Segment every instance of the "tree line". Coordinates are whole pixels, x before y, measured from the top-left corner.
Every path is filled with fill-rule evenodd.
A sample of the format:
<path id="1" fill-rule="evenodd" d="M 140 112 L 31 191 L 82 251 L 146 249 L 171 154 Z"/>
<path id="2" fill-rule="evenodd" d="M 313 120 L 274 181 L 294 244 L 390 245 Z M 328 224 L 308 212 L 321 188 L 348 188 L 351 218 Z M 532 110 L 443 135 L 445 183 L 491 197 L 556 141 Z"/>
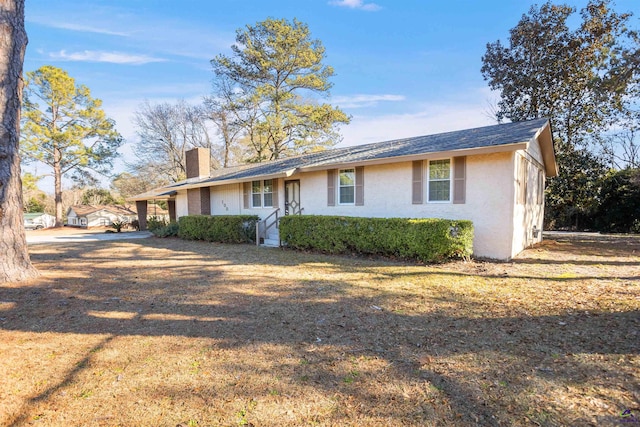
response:
<path id="1" fill-rule="evenodd" d="M 549 1 L 531 8 L 510 31 L 508 43 L 488 42 L 480 70 L 492 89 L 501 95 L 495 111 L 496 120 L 516 121 L 544 117 L 551 119 L 560 176 L 549 181 L 546 191 L 546 228 L 589 228 L 618 231 L 640 231 L 640 208 L 638 168 L 640 150 L 636 139 L 640 128 L 640 37 L 633 27 L 632 14 L 614 12 L 611 0 L 590 0 L 582 10 Z M 120 175 L 123 192 L 138 192 L 184 178 L 184 152 L 195 146 L 209 149 L 217 169 L 242 163 L 265 161 L 330 147 L 340 140 L 339 125 L 350 123 L 349 115 L 320 99 L 329 94 L 334 68 L 324 64 L 325 50 L 320 40 L 312 39 L 308 26 L 296 20 L 270 19 L 237 30 L 231 55 L 219 55 L 211 60 L 213 75 L 212 91 L 199 106 L 183 102 L 141 105 L 134 117 L 138 138 L 134 145 L 136 160 L 129 164 L 129 171 Z M 9 35 L 0 46 L 5 62 L 0 114 L 5 131 L 0 134 L 0 231 L 5 249 L 24 259 L 19 248 L 25 236 L 7 231 L 20 225 L 15 209 L 22 209 L 19 180 L 18 147 L 24 161 L 39 161 L 51 167 L 55 183 L 55 214 L 58 225 L 62 219 L 62 176 L 66 176 L 83 185 L 96 184 L 95 174 L 108 174 L 123 140 L 97 99 L 63 70 L 49 65 L 26 74 L 22 93 L 22 66 L 27 39 L 24 30 L 24 0 L 14 0 L 2 3 L 0 26 Z M 24 113 L 17 133 L 20 107 Z"/>
<path id="2" fill-rule="evenodd" d="M 184 102 L 152 104 L 145 102 L 136 112 L 134 120 L 139 138 L 134 147 L 138 161 L 130 166 L 134 174 L 148 176 L 150 169 L 162 172 L 153 178 L 173 182 L 185 178 L 185 150 L 195 147 L 206 148 L 211 154 L 213 169 L 224 168 L 244 163 L 261 162 L 333 146 L 341 139 L 338 129 L 339 125 L 349 123 L 349 117 L 338 108 L 320 100 L 327 95 L 332 86 L 330 79 L 334 74 L 333 68 L 324 64 L 325 50 L 320 40 L 313 39 L 307 25 L 297 20 L 269 19 L 237 30 L 231 55 L 219 55 L 211 60 L 213 75 L 211 95 L 205 96 L 201 105 L 190 105 Z"/>
<path id="3" fill-rule="evenodd" d="M 133 143 L 135 159 L 127 164 L 129 170 L 115 177 L 111 185 L 123 198 L 163 185 L 184 179 L 186 175 L 185 152 L 194 147 L 206 148 L 211 154 L 213 169 L 224 168 L 248 162 L 260 162 L 334 146 L 340 139 L 338 125 L 349 123 L 349 118 L 341 109 L 319 101 L 329 93 L 334 69 L 324 64 L 325 50 L 321 42 L 312 38 L 308 26 L 296 20 L 269 19 L 238 30 L 231 55 L 219 55 L 210 61 L 213 73 L 212 92 L 197 106 L 181 100 L 174 103 L 142 103 L 133 117 L 138 139 Z M 101 101 L 92 97 L 88 88 L 78 84 L 63 70 L 49 65 L 27 74 L 23 107 L 22 154 L 27 161 L 39 161 L 51 167 L 55 181 L 55 213 L 58 225 L 62 222 L 62 176 L 67 176 L 80 186 L 96 184 L 95 173 L 102 174 L 108 172 L 123 140 L 101 108 Z"/>
<path id="4" fill-rule="evenodd" d="M 615 12 L 609 0 L 592 0 L 579 12 L 573 7 L 548 1 L 540 6 L 533 6 L 510 31 L 508 43 L 496 42 L 488 43 L 481 70 L 490 87 L 501 95 L 495 112 L 496 119 L 517 121 L 546 117 L 551 121 L 556 155 L 559 166 L 559 176 L 549 180 L 545 200 L 545 225 L 547 229 L 592 229 L 606 231 L 640 232 L 640 161 L 637 138 L 640 126 L 640 39 L 636 30 L 632 29 L 632 14 Z M 624 218 L 613 221 L 613 216 Z"/>
<path id="5" fill-rule="evenodd" d="M 482 61 L 481 73 L 500 98 L 494 113 L 497 121 L 516 121 L 547 117 L 551 120 L 560 175 L 549 181 L 546 191 L 546 228 L 633 230 L 638 214 L 632 206 L 628 212 L 632 218 L 628 226 L 606 227 L 610 184 L 624 181 L 632 191 L 637 180 L 635 172 L 616 172 L 622 169 L 638 169 L 640 152 L 636 139 L 640 129 L 639 36 L 631 27 L 632 14 L 614 12 L 610 0 L 591 0 L 582 10 L 549 1 L 531 8 L 510 31 L 508 41 L 488 42 Z M 249 162 L 260 162 L 330 147 L 340 140 L 338 126 L 349 123 L 349 118 L 341 109 L 319 101 L 331 88 L 332 67 L 324 64 L 325 50 L 320 41 L 312 38 L 308 26 L 296 20 L 270 19 L 237 30 L 231 55 L 219 55 L 210 61 L 213 73 L 211 93 L 197 106 L 184 101 L 141 104 L 133 117 L 138 139 L 134 142 L 135 159 L 128 163 L 129 171 L 119 175 L 112 186 L 124 197 L 186 178 L 185 152 L 193 147 L 205 147 L 210 153 L 214 170 Z M 100 108 L 100 101 L 91 97 L 88 88 L 78 85 L 63 71 L 49 65 L 27 74 L 24 105 L 22 148 L 25 157 L 51 165 L 56 179 L 56 216 L 61 219 L 60 176 L 73 171 L 72 178 L 84 185 L 92 183 L 90 171 L 104 172 L 109 169 L 122 139 Z"/>

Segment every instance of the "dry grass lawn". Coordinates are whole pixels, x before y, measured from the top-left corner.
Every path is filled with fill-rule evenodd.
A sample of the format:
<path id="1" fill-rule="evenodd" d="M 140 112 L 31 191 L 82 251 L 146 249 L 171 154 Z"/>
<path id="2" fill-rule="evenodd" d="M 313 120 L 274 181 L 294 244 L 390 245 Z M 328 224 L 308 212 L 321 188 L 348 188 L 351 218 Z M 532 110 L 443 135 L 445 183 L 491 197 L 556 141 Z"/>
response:
<path id="1" fill-rule="evenodd" d="M 551 239 L 509 263 L 463 262 L 426 266 L 382 260 L 318 255 L 243 245 L 227 245 L 160 239 L 33 245 L 30 254 L 43 277 L 27 283 L 0 285 L 0 425 L 69 426 L 491 426 L 621 425 L 620 411 L 640 406 L 640 237 L 573 236 Z"/>

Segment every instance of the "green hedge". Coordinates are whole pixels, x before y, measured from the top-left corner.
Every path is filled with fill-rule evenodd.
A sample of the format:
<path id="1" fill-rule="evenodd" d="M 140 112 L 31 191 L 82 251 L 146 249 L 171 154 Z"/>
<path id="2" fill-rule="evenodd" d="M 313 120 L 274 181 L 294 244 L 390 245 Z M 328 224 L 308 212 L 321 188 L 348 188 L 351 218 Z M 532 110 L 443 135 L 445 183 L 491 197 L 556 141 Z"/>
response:
<path id="1" fill-rule="evenodd" d="M 175 222 L 171 222 L 165 226 L 161 227 L 156 227 L 153 229 L 148 229 L 157 237 L 162 237 L 162 238 L 178 236 L 179 230 L 179 224 Z"/>
<path id="2" fill-rule="evenodd" d="M 255 242 L 255 231 L 256 223 L 259 219 L 259 216 L 248 215 L 214 216 L 195 215 L 180 217 L 178 222 L 179 226 L 178 236 L 185 239 L 194 240 L 201 240 L 224 243 L 238 243 Z"/>
<path id="3" fill-rule="evenodd" d="M 426 262 L 436 262 L 455 257 L 468 258 L 472 253 L 474 231 L 472 222 L 464 220 L 386 218 L 371 218 L 303 215 L 305 216 L 284 216 L 280 222 L 280 237 L 284 244 L 290 248 L 308 250 L 316 250 L 328 253 L 349 253 L 372 254 L 420 260 Z"/>

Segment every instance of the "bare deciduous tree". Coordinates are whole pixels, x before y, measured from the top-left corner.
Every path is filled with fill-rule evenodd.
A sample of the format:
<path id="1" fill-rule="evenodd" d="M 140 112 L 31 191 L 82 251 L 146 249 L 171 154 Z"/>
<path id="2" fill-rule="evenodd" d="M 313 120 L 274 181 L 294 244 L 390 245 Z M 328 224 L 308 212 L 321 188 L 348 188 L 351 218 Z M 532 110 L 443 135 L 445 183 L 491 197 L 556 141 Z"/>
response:
<path id="1" fill-rule="evenodd" d="M 627 167 L 636 168 L 640 168 L 640 144 L 638 140 L 640 131 L 636 129 L 627 129 L 605 138 L 603 144 L 603 155 L 608 159 L 612 167 L 618 169 L 622 169 Z"/>
<path id="2" fill-rule="evenodd" d="M 139 161 L 133 166 L 134 171 L 151 167 L 174 183 L 186 177 L 185 152 L 193 147 L 202 147 L 211 150 L 213 146 L 207 121 L 207 115 L 202 107 L 190 105 L 183 100 L 175 104 L 165 103 L 152 105 L 148 102 L 143 103 L 135 114 L 134 122 L 136 126 L 139 140 L 133 149 Z"/>

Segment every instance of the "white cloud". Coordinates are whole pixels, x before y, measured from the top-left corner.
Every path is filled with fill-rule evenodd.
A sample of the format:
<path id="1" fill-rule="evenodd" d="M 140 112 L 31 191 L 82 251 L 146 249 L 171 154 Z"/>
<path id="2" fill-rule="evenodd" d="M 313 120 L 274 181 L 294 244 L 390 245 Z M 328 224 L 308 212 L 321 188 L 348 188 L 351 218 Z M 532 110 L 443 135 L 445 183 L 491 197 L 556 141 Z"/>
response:
<path id="1" fill-rule="evenodd" d="M 156 62 L 165 62 L 165 59 L 152 57 L 147 55 L 136 55 L 119 52 L 110 52 L 86 50 L 78 52 L 67 52 L 66 50 L 62 50 L 56 53 L 50 53 L 49 56 L 53 59 L 67 61 L 96 62 L 104 62 L 118 64 L 139 65 Z"/>
<path id="2" fill-rule="evenodd" d="M 383 8 L 375 3 L 366 3 L 362 0 L 333 0 L 328 3 L 335 6 L 344 7 L 354 9 L 358 9 L 366 11 L 377 11 Z"/>
<path id="3" fill-rule="evenodd" d="M 405 96 L 401 95 L 385 94 L 355 94 L 357 95 L 340 96 L 332 97 L 330 102 L 342 108 L 359 108 L 377 105 L 380 102 L 396 102 L 405 100 Z"/>
<path id="4" fill-rule="evenodd" d="M 106 7 L 96 7 L 88 4 L 75 7 L 70 11 L 60 10 L 53 11 L 47 10 L 47 14 L 41 13 L 35 13 L 27 17 L 29 22 L 48 27 L 81 32 L 90 32 L 110 36 L 126 37 L 127 48 L 134 47 L 140 51 L 205 60 L 210 60 L 219 52 L 229 50 L 235 39 L 235 32 L 219 29 L 215 27 L 200 25 L 173 17 L 141 16 L 125 8 Z M 121 43 L 118 39 L 110 38 L 109 43 Z M 77 42 L 82 43 L 83 39 L 78 37 Z"/>
<path id="5" fill-rule="evenodd" d="M 46 25 L 53 28 L 63 29 L 72 31 L 93 33 L 100 34 L 127 37 L 131 35 L 129 33 L 91 26 L 64 22 L 39 21 L 35 19 L 31 21 Z"/>

